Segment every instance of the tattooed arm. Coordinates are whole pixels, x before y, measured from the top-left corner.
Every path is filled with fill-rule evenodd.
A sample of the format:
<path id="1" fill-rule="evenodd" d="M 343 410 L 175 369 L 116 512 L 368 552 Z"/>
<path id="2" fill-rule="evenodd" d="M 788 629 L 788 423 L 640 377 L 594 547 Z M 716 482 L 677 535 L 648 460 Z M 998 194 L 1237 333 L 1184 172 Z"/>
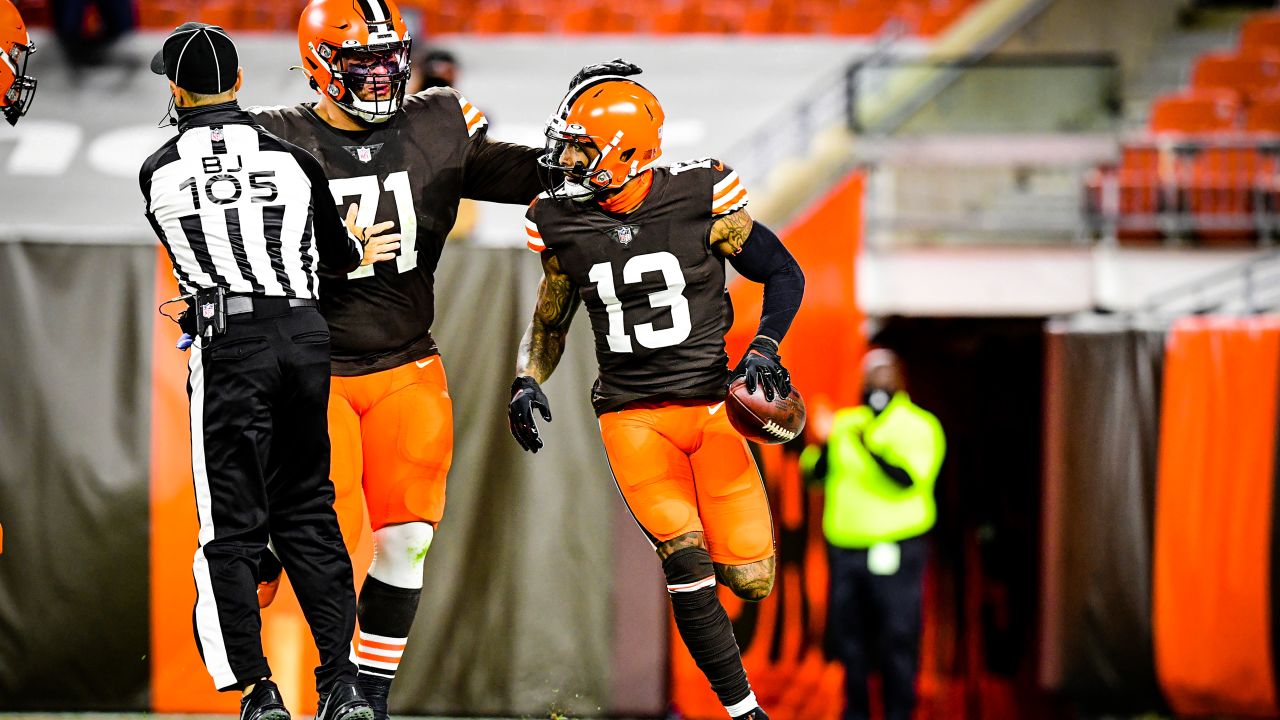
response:
<path id="1" fill-rule="evenodd" d="M 521 341 L 518 354 L 516 372 L 517 376 L 528 376 L 541 383 L 551 376 L 563 353 L 571 320 L 580 302 L 579 290 L 561 270 L 558 258 L 551 252 L 543 251 L 542 258 L 544 277 L 539 288 L 538 298 L 532 320 Z"/>
<path id="2" fill-rule="evenodd" d="M 740 253 L 752 230 L 754 222 L 746 210 L 742 209 L 720 218 L 712 226 L 709 241 L 715 253 L 724 257 L 732 257 Z"/>

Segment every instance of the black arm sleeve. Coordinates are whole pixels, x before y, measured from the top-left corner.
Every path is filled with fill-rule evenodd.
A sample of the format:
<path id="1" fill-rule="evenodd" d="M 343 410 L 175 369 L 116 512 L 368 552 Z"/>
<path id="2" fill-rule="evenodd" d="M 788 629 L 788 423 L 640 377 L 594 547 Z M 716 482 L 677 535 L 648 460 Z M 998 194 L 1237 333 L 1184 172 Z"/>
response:
<path id="1" fill-rule="evenodd" d="M 820 447 L 820 455 L 806 479 L 809 484 L 819 485 L 825 481 L 829 472 L 829 443 L 822 443 Z"/>
<path id="2" fill-rule="evenodd" d="M 536 159 L 544 152 L 537 148 L 490 140 L 482 130 L 468 145 L 465 160 L 462 196 L 469 199 L 502 203 L 527 205 L 544 190 L 540 177 L 540 169 Z"/>
<path id="3" fill-rule="evenodd" d="M 869 448 L 865 448 L 883 472 L 894 482 L 904 488 L 911 487 L 914 483 L 909 473 L 904 469 L 891 463 L 879 454 Z"/>
<path id="4" fill-rule="evenodd" d="M 760 222 L 755 221 L 751 232 L 739 253 L 728 258 L 731 265 L 744 277 L 751 281 L 765 284 L 762 313 L 757 335 L 764 335 L 779 343 L 783 339 L 800 307 L 803 296 L 805 281 L 803 272 L 794 258 L 774 233 Z"/>
<path id="5" fill-rule="evenodd" d="M 311 182 L 313 221 L 313 235 L 319 255 L 320 274 L 329 277 L 341 276 L 359 267 L 363 254 L 363 249 L 348 233 L 333 198 L 328 181 L 319 163 L 308 152 L 290 144 L 290 151 Z"/>

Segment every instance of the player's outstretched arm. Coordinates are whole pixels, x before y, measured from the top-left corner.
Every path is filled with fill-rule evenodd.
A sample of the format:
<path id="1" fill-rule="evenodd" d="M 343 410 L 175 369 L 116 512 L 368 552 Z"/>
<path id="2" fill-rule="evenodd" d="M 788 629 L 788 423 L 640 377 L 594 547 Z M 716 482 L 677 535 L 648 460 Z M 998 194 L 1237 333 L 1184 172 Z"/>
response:
<path id="1" fill-rule="evenodd" d="M 523 449 L 536 453 L 543 445 L 533 413 L 538 410 L 544 421 L 549 423 L 552 419 L 548 399 L 538 383 L 546 380 L 555 369 L 563 353 L 571 320 L 580 300 L 577 289 L 566 275 L 560 271 L 559 261 L 552 252 L 545 251 L 541 254 L 544 272 L 532 321 L 521 342 L 517 356 L 516 378 L 512 384 L 512 398 L 509 404 L 509 426 L 512 434 Z"/>
<path id="2" fill-rule="evenodd" d="M 757 386 L 761 387 L 768 401 L 776 394 L 786 397 L 791 391 L 790 375 L 781 364 L 778 348 L 799 309 L 804 291 L 804 275 L 799 265 L 774 233 L 761 223 L 754 222 L 744 208 L 718 219 L 713 226 L 709 241 L 714 251 L 726 257 L 736 270 L 749 280 L 764 284 L 764 299 L 758 334 L 733 372 L 732 377 L 745 377 L 748 391 L 753 393 Z"/>

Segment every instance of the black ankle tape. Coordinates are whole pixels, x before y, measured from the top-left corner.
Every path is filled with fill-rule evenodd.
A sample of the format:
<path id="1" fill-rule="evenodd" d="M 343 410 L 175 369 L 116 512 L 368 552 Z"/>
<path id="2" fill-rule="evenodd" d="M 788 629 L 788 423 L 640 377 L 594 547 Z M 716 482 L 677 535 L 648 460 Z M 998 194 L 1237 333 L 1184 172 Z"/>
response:
<path id="1" fill-rule="evenodd" d="M 668 585 L 684 584 L 698 581 L 714 576 L 714 565 L 708 551 L 701 547 L 688 547 L 678 550 L 663 561 L 663 569 Z"/>

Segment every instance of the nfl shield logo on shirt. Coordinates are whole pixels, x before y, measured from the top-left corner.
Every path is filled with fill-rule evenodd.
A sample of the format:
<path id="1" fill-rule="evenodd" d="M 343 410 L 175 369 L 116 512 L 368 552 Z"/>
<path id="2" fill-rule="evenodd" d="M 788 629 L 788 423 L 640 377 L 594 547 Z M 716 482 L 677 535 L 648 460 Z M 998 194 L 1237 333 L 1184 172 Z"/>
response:
<path id="1" fill-rule="evenodd" d="M 201 313 L 204 318 L 209 319 L 214 317 L 215 311 L 215 304 L 211 303 L 206 303 L 201 306 Z"/>
<path id="2" fill-rule="evenodd" d="M 382 143 L 365 146 L 343 146 L 352 156 L 362 163 L 369 163 L 383 146 Z"/>
<path id="3" fill-rule="evenodd" d="M 608 232 L 615 240 L 625 248 L 629 246 L 634 240 L 638 232 L 638 226 L 622 225 L 612 229 Z"/>
<path id="4" fill-rule="evenodd" d="M 224 137 L 222 128 L 218 127 L 211 130 L 211 142 L 219 142 L 223 141 Z"/>

